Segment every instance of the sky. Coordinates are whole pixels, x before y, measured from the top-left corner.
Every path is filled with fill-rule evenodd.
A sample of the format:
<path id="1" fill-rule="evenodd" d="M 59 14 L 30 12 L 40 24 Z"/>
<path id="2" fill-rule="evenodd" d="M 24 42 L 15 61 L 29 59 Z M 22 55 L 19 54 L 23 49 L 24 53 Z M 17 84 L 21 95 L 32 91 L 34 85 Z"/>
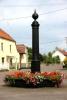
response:
<path id="1" fill-rule="evenodd" d="M 6 32 L 14 38 L 12 39 L 15 39 L 17 44 L 24 44 L 29 47 L 32 47 L 32 29 L 31 25 L 33 21 L 32 17 L 32 13 L 33 15 L 35 8 L 37 13 L 38 13 L 39 17 L 37 20 L 39 23 L 40 24 L 39 29 L 39 43 L 40 53 L 48 53 L 50 51 L 52 52 L 56 47 L 67 50 L 67 37 L 66 39 L 67 35 L 67 0 L 0 0 L 0 28 L 4 30 Z"/>

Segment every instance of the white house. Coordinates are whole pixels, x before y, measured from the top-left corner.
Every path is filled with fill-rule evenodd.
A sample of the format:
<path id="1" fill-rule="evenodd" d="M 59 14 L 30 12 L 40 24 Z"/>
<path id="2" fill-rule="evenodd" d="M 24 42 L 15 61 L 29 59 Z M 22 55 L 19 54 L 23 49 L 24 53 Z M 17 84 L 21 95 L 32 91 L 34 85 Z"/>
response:
<path id="1" fill-rule="evenodd" d="M 65 50 L 57 48 L 53 53 L 52 55 L 53 57 L 58 56 L 59 56 L 61 62 L 63 62 L 65 58 L 66 56 L 67 58 L 67 52 Z"/>
<path id="2" fill-rule="evenodd" d="M 26 64 L 28 63 L 27 50 L 26 46 L 22 45 L 21 46 L 20 48 L 20 45 L 16 45 L 16 41 L 7 33 L 1 29 L 0 30 L 0 70 L 3 69 L 9 69 L 14 66 L 14 67 L 18 68 L 16 67 L 21 67 L 22 62 L 23 63 L 27 63 Z M 19 50 L 21 49 L 21 53 Z"/>

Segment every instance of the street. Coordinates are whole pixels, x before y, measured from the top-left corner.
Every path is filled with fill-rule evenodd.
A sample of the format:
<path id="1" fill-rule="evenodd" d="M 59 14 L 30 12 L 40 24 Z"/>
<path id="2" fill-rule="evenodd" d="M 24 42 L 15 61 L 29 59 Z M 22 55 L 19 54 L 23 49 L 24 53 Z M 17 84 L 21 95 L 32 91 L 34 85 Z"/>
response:
<path id="1" fill-rule="evenodd" d="M 48 87 L 42 88 L 21 88 L 13 87 L 9 87 L 5 85 L 4 81 L 3 81 L 6 74 L 10 72 L 9 71 L 5 72 L 0 72 L 0 100 L 67 100 L 67 70 L 57 69 L 56 70 L 57 70 L 63 73 L 64 73 L 65 77 L 64 75 L 65 80 L 64 78 L 63 82 L 59 88 L 55 87 L 49 88 L 51 87 L 46 88 Z M 53 70 L 54 69 L 55 70 L 55 68 L 51 69 Z"/>

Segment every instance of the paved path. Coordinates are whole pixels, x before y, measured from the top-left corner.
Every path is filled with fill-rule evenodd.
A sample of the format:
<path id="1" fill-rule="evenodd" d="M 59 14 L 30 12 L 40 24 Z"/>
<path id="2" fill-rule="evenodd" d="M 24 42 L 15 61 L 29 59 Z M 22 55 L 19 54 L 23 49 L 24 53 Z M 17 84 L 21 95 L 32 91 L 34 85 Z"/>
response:
<path id="1" fill-rule="evenodd" d="M 39 88 L 33 89 L 27 88 L 23 88 L 9 87 L 4 85 L 4 81 L 3 80 L 5 76 L 5 74 L 9 73 L 7 72 L 0 72 L 0 100 L 67 100 L 67 77 L 66 79 L 67 75 L 67 70 L 57 70 L 64 73 L 65 74 L 65 78 L 60 88 L 52 87 L 54 88 Z"/>
<path id="2" fill-rule="evenodd" d="M 4 86 L 0 86 L 0 100 L 67 100 L 67 87 L 57 88 L 46 88 L 32 89 L 19 88 L 9 87 Z"/>

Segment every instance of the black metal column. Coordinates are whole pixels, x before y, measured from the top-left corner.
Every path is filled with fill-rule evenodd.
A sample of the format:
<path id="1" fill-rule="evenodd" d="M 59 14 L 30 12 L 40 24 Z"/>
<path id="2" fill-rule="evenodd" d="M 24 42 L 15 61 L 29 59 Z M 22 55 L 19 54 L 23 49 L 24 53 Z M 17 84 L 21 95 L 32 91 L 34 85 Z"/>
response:
<path id="1" fill-rule="evenodd" d="M 38 13 L 37 15 L 36 10 L 32 16 L 32 17 L 34 20 L 32 23 L 32 57 L 31 68 L 31 72 L 35 73 L 36 72 L 40 72 L 40 65 L 39 52 L 39 24 L 36 20 L 38 17 Z"/>

